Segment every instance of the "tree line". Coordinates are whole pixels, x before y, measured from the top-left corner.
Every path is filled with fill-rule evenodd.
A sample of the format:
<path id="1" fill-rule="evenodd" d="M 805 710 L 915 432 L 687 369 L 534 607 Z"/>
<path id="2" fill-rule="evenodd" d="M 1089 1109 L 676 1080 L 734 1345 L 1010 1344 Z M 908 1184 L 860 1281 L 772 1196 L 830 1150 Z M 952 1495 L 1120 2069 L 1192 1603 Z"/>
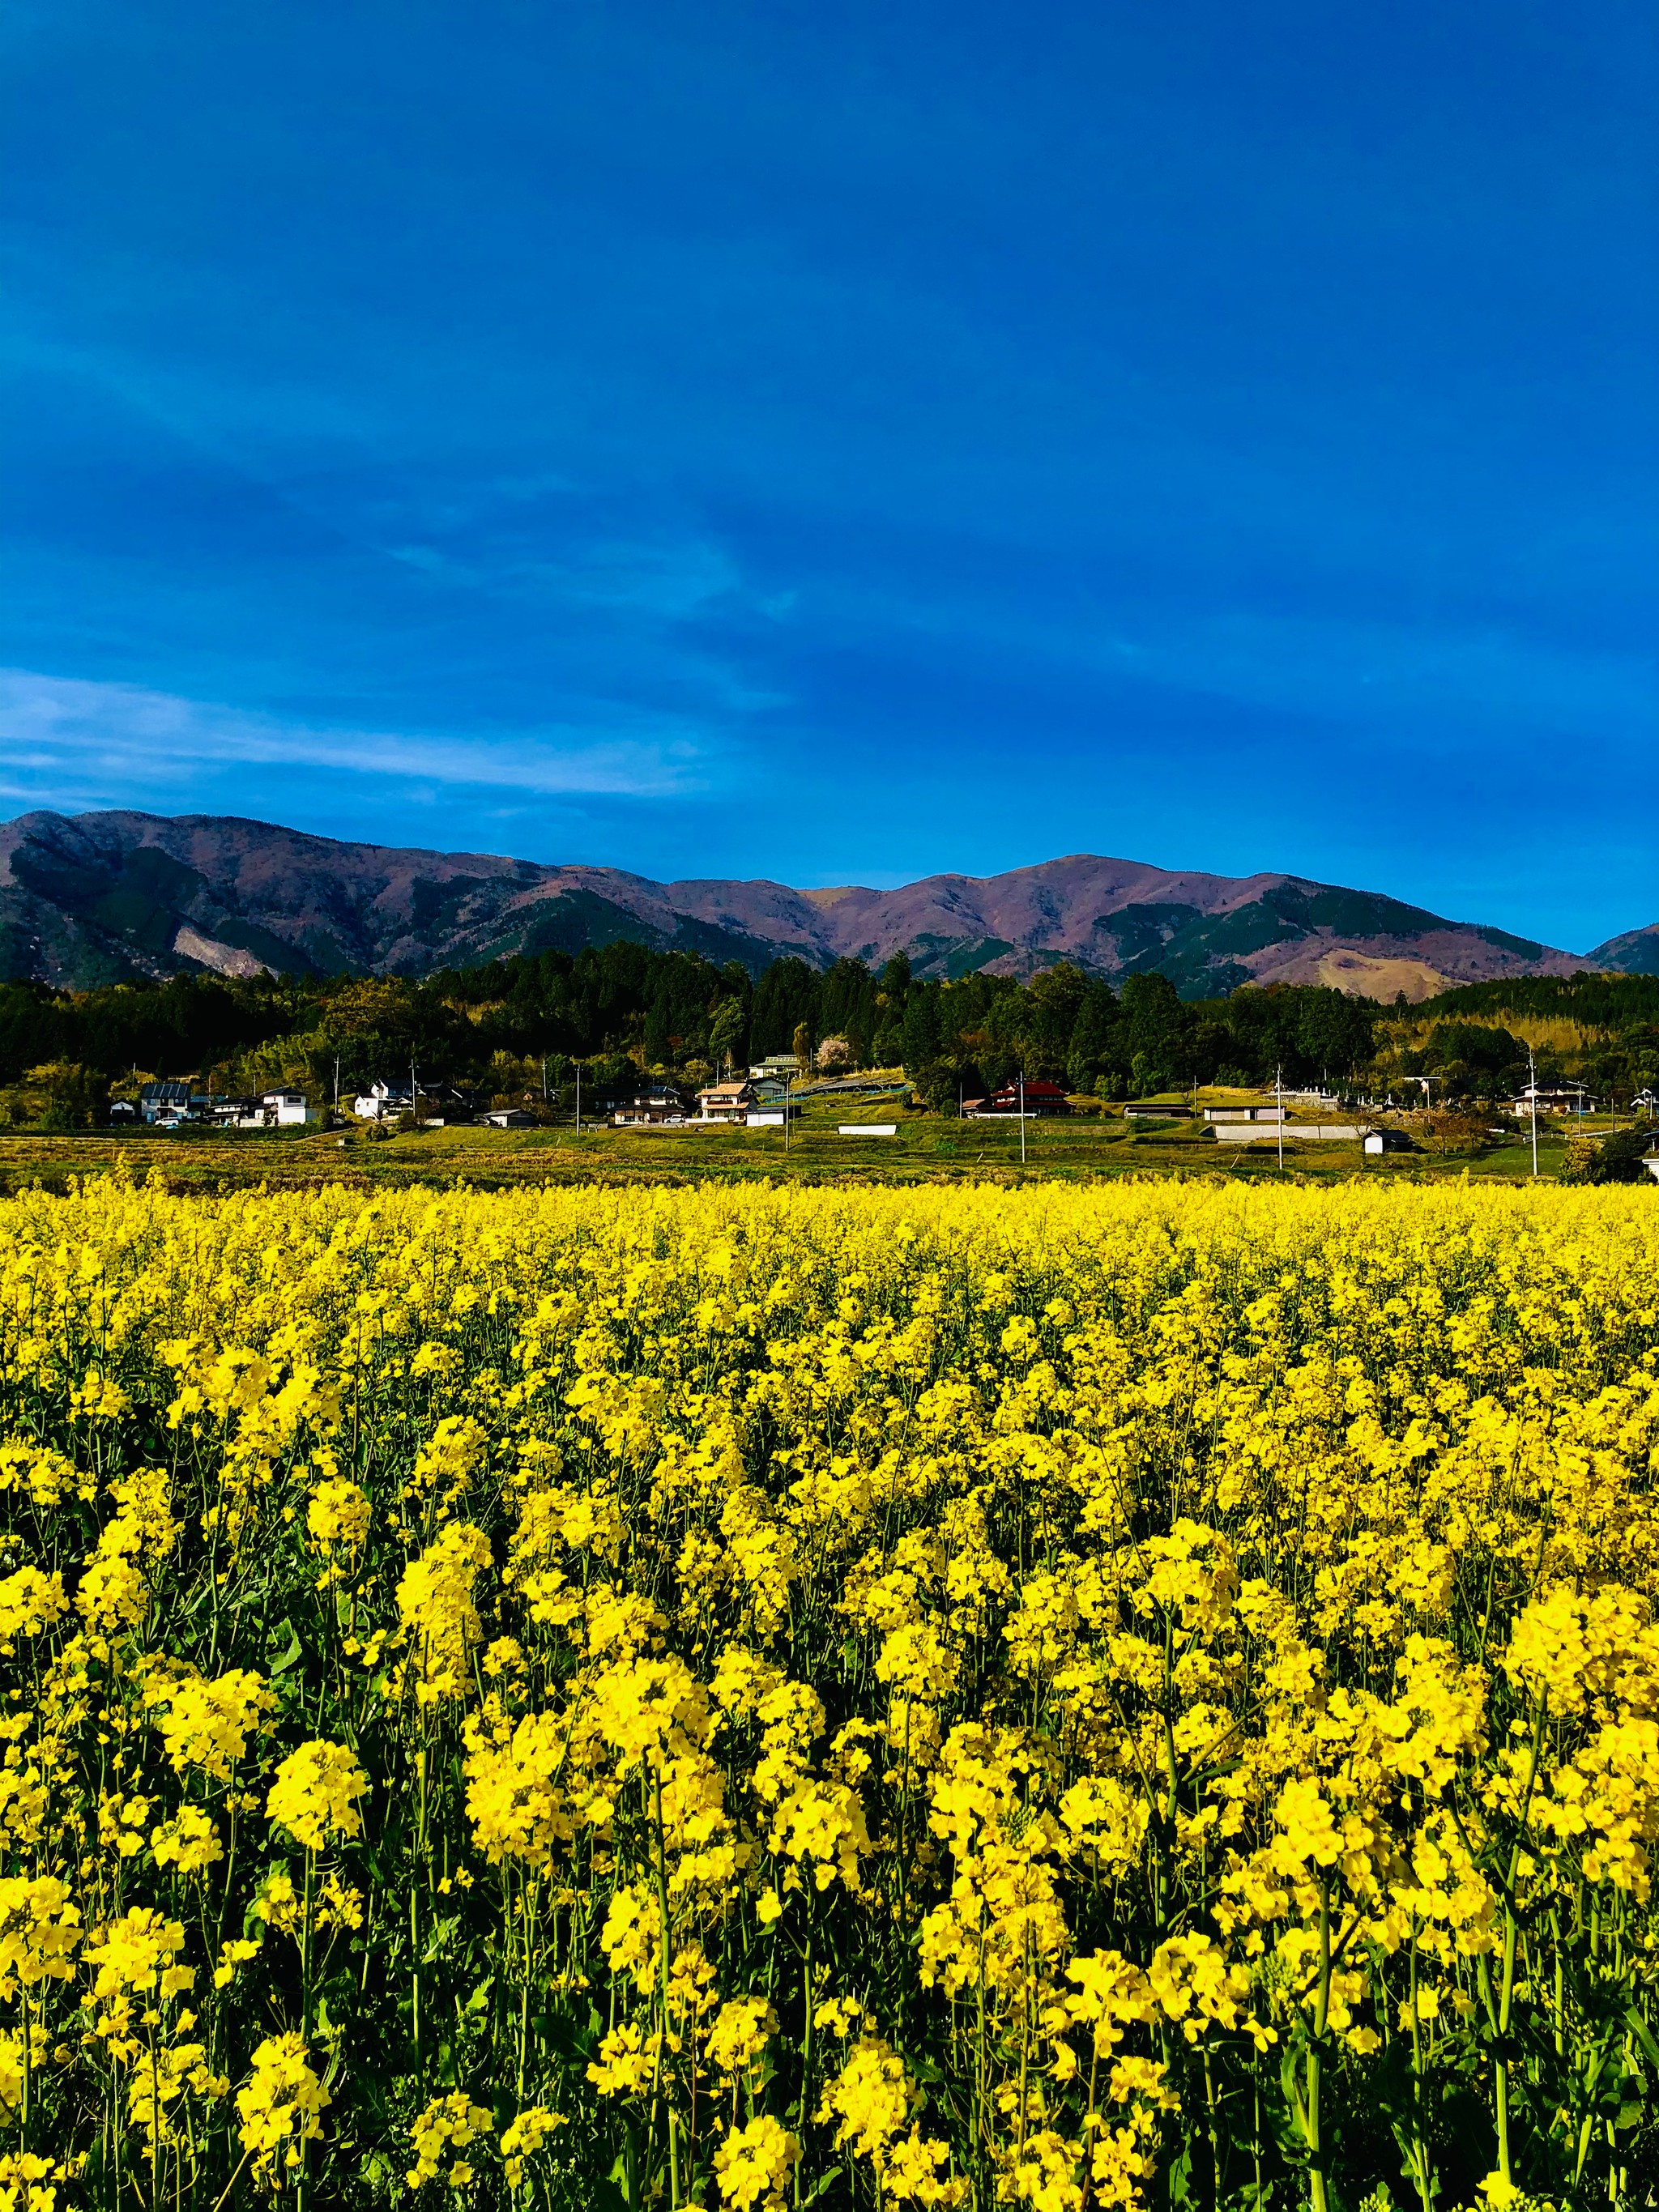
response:
<path id="1" fill-rule="evenodd" d="M 0 984 L 0 1105 L 12 1118 L 82 1127 L 147 1076 L 180 1078 L 228 1093 L 292 1084 L 321 1103 L 383 1079 L 453 1084 L 495 1102 L 559 1106 L 580 1067 L 595 1095 L 653 1079 L 697 1085 L 721 1071 L 799 1049 L 821 1067 L 902 1069 L 928 1103 L 991 1090 L 1022 1072 L 1103 1097 L 1127 1100 L 1194 1084 L 1316 1083 L 1478 1101 L 1512 1095 L 1527 1076 L 1526 1032 L 1565 1037 L 1539 1054 L 1540 1075 L 1573 1074 L 1600 1097 L 1626 1098 L 1659 1079 L 1659 978 L 1579 975 L 1462 987 L 1422 1006 L 1387 1007 L 1319 986 L 1246 986 L 1219 998 L 1187 1001 L 1162 974 L 1137 974 L 1114 986 L 1062 960 L 1024 981 L 979 972 L 952 981 L 916 975 L 902 952 L 878 969 L 847 958 L 822 971 L 787 955 L 754 977 L 742 965 L 621 941 L 573 955 L 556 949 L 417 979 L 373 976 L 228 978 L 202 973 L 72 994 L 27 981 Z"/>
<path id="2" fill-rule="evenodd" d="M 652 1078 L 696 1084 L 773 1054 L 800 1050 L 820 1066 L 902 1068 L 930 1103 L 994 1088 L 1020 1073 L 1107 1097 L 1139 1097 L 1194 1082 L 1346 1081 L 1370 1061 L 1378 1008 L 1320 987 L 1246 988 L 1217 1000 L 1187 1002 L 1161 974 L 1134 975 L 1116 988 L 1061 960 L 1025 981 L 981 973 L 953 981 L 917 976 L 902 952 L 878 969 L 848 958 L 821 972 L 787 955 L 754 978 L 741 966 L 621 941 L 573 955 L 555 949 L 428 977 L 230 978 L 200 974 L 71 994 L 27 981 L 0 985 L 0 1084 L 15 1093 L 13 1118 L 58 1118 L 74 1127 L 100 1117 L 100 1103 L 150 1077 L 184 1079 L 222 1092 L 300 1084 L 319 1103 L 384 1079 L 454 1084 L 495 1101 L 557 1103 L 580 1066 L 595 1094 Z"/>

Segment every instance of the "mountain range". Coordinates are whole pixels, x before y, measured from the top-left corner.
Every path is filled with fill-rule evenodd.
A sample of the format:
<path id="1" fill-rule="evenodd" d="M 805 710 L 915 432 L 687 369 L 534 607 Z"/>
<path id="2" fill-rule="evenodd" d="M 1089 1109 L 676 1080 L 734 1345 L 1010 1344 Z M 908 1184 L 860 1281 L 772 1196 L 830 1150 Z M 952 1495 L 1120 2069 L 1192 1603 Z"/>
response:
<path id="1" fill-rule="evenodd" d="M 1065 958 L 1109 979 L 1157 969 L 1190 998 L 1218 994 L 1247 981 L 1321 982 L 1366 996 L 1416 1000 L 1458 982 L 1606 969 L 1659 973 L 1659 923 L 1577 957 L 1490 927 L 1449 921 L 1386 896 L 1276 872 L 1231 878 L 1079 854 L 988 878 L 942 874 L 895 889 L 796 889 L 766 880 L 689 879 L 663 884 L 620 870 L 343 842 L 238 817 L 34 811 L 0 826 L 0 975 L 72 988 L 188 972 L 332 974 L 349 970 L 416 975 L 518 952 L 580 949 L 627 939 L 760 969 L 786 953 L 823 969 L 844 955 L 878 963 L 903 950 L 917 974 L 956 978 L 980 969 L 1023 976 Z"/>

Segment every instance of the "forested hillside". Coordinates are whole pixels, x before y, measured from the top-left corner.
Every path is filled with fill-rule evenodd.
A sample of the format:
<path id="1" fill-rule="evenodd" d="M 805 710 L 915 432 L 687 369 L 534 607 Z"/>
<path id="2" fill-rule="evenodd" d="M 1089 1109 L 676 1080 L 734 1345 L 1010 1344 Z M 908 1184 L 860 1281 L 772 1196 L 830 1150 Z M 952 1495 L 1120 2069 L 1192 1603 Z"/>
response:
<path id="1" fill-rule="evenodd" d="M 1600 1100 L 1623 1103 L 1644 1088 L 1659 1087 L 1659 975 L 1580 974 L 1568 977 L 1518 977 L 1461 987 L 1416 1007 L 1395 1007 L 1376 1024 L 1376 1079 L 1382 1084 L 1405 1078 L 1427 1078 L 1434 1096 L 1504 1096 L 1526 1080 L 1529 1046 L 1540 1078 L 1578 1082 Z"/>

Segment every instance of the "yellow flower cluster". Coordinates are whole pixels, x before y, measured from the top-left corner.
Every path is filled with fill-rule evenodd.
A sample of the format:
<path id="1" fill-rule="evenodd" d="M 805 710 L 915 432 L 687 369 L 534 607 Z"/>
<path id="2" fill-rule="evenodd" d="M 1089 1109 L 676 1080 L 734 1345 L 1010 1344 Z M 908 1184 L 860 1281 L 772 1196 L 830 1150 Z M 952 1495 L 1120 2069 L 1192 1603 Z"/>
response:
<path id="1" fill-rule="evenodd" d="M 1246 1190 L 1200 1183 L 1020 1191 L 581 1190 L 174 1200 L 121 1178 L 0 1204 L 0 2205 L 98 2212 L 138 2202 L 202 2212 L 276 2191 L 363 2212 L 404 2195 L 493 2207 L 993 2208 L 1633 2206 L 1659 2185 L 1659 1201 L 1650 1191 Z"/>
<path id="2" fill-rule="evenodd" d="M 310 2052 L 300 2035 L 288 2033 L 264 2039 L 252 2054 L 250 2079 L 236 2097 L 240 2142 L 257 2179 L 276 2187 L 286 2177 L 285 2170 L 300 2166 L 305 2146 L 321 2134 L 323 2110 L 331 2100 L 310 2063 Z"/>

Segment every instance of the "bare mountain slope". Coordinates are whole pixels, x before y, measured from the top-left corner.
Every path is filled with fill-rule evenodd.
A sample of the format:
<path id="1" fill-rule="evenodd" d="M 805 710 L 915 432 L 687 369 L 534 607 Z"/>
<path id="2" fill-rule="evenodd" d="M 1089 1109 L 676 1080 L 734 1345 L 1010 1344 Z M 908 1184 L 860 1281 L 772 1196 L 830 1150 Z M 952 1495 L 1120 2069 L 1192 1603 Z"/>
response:
<path id="1" fill-rule="evenodd" d="M 1066 957 L 1109 977 L 1157 968 L 1193 996 L 1225 990 L 1245 980 L 1321 981 L 1373 996 L 1420 998 L 1449 983 L 1600 965 L 1480 926 L 1451 922 L 1387 897 L 1276 873 L 1233 878 L 1080 854 L 984 878 L 946 874 L 896 889 L 795 890 L 773 882 L 691 879 L 664 884 L 618 870 L 341 842 L 234 817 L 34 812 L 0 827 L 0 973 L 81 988 L 130 976 L 195 970 L 422 973 L 520 951 L 635 939 L 760 967 L 786 951 L 822 966 L 845 954 L 878 963 L 903 949 L 919 972 L 957 976 L 981 969 L 1024 975 Z"/>

